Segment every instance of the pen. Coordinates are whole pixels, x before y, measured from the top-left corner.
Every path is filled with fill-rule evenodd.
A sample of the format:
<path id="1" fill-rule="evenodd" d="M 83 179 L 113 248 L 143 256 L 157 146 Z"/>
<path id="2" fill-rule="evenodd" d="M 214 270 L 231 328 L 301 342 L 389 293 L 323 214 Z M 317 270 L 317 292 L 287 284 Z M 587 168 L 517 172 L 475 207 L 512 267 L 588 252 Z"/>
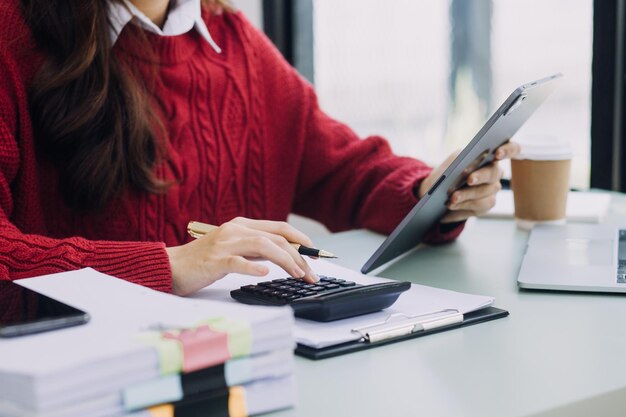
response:
<path id="1" fill-rule="evenodd" d="M 295 249 L 302 255 L 313 257 L 326 258 L 338 258 L 335 255 L 327 251 L 319 249 L 306 247 L 298 243 L 289 242 L 291 246 Z M 213 230 L 217 229 L 217 226 L 212 225 L 199 222 L 195 221 L 189 221 L 187 228 L 188 234 L 194 238 L 199 238 L 203 236 Z"/>

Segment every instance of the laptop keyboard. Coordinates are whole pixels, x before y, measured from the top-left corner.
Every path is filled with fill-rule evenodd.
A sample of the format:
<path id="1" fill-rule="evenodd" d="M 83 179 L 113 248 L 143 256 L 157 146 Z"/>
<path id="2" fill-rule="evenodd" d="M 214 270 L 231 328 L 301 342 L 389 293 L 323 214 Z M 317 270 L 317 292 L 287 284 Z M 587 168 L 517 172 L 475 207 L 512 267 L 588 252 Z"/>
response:
<path id="1" fill-rule="evenodd" d="M 626 284 L 626 260 L 624 260 L 620 259 L 619 261 L 617 273 L 617 283 L 620 284 Z"/>
<path id="2" fill-rule="evenodd" d="M 626 284 L 626 230 L 620 229 L 619 231 L 618 256 L 617 281 L 618 284 Z"/>

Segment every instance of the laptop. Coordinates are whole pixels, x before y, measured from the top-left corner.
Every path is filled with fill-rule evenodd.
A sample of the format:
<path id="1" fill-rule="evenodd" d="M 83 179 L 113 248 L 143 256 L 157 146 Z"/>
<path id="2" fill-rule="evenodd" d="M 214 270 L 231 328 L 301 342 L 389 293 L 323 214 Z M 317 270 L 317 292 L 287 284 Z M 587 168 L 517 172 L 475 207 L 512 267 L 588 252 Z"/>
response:
<path id="1" fill-rule="evenodd" d="M 597 292 L 626 292 L 626 228 L 606 225 L 592 225 L 572 224 L 561 226 L 535 226 L 531 233 L 518 277 L 518 287 L 531 289 Z"/>

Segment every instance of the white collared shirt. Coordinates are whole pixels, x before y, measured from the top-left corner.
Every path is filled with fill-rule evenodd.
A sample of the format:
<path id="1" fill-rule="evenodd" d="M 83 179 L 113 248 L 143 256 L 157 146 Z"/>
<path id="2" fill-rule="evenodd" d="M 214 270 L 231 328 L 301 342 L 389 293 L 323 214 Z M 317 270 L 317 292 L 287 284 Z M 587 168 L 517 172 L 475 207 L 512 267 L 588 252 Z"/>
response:
<path id="1" fill-rule="evenodd" d="M 123 0 L 121 4 L 115 1 L 109 1 L 109 13 L 111 45 L 114 45 L 123 29 L 131 21 L 146 30 L 162 36 L 177 36 L 186 33 L 195 28 L 198 32 L 212 47 L 217 53 L 221 53 L 221 49 L 215 42 L 211 36 L 207 27 L 201 16 L 201 0 L 171 0 L 173 3 L 170 9 L 164 25 L 162 29 L 155 24 L 143 13 L 138 9 L 128 0 Z"/>

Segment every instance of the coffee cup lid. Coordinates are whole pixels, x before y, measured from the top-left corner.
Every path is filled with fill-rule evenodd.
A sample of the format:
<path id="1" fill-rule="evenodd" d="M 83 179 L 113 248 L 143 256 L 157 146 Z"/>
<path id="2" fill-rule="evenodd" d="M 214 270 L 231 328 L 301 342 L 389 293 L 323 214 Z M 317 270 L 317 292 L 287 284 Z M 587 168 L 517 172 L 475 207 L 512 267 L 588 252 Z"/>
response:
<path id="1" fill-rule="evenodd" d="M 559 138 L 555 136 L 545 135 L 529 135 L 514 139 L 514 141 L 520 144 L 521 150 L 519 154 L 514 159 L 542 160 L 546 161 L 555 160 L 566 160 L 572 158 L 572 151 L 571 146 L 568 141 Z"/>

